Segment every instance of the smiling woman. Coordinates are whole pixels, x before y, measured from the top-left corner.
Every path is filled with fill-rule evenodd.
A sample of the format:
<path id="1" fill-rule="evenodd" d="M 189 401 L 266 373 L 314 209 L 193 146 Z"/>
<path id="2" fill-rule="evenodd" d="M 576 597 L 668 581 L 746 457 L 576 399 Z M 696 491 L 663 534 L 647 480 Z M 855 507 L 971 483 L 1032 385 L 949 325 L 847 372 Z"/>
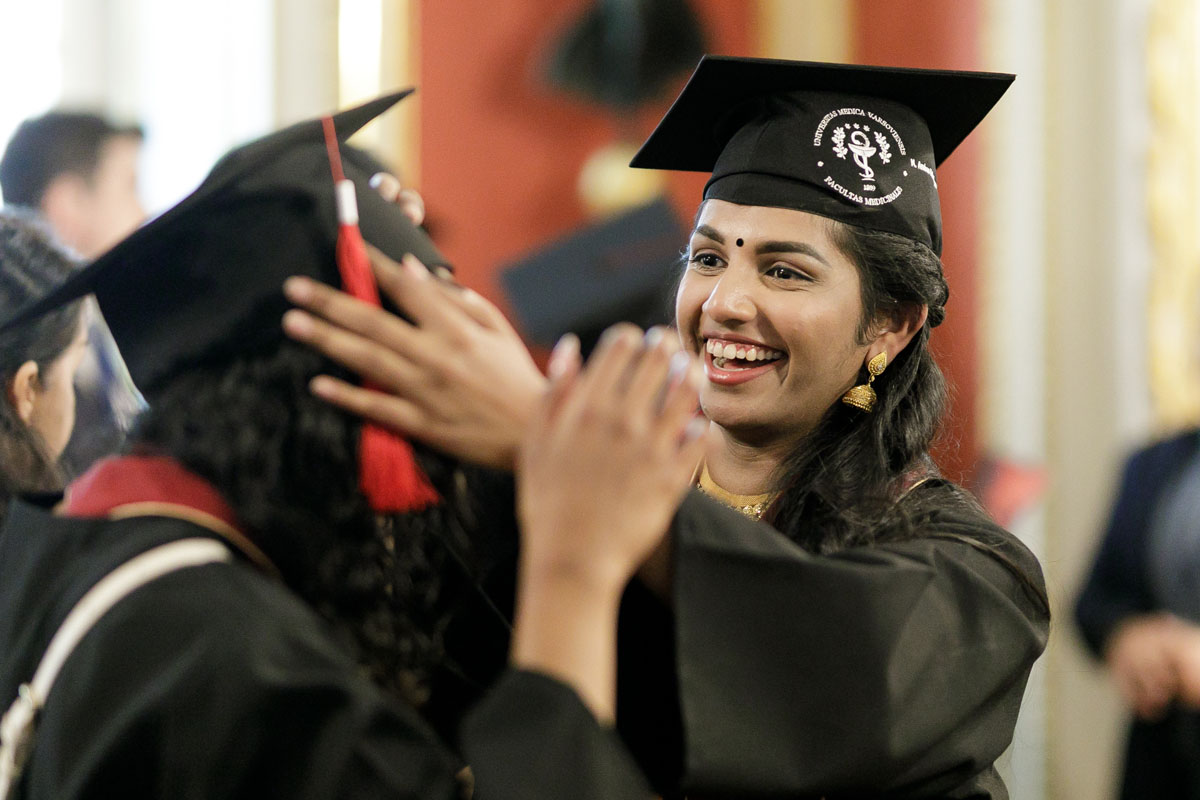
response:
<path id="1" fill-rule="evenodd" d="M 707 57 L 632 164 L 637 167 L 710 171 L 675 303 L 682 348 L 704 362 L 700 402 L 711 432 L 694 491 L 681 503 L 667 539 L 649 556 L 626 595 L 622 617 L 617 725 L 663 797 L 1008 797 L 994 764 L 1009 744 L 1030 669 L 1047 642 L 1049 611 L 1039 566 L 1027 547 L 992 522 L 968 493 L 941 477 L 927 453 L 942 415 L 946 389 L 927 342 L 944 317 L 948 291 L 941 263 L 941 214 L 932 165 L 940 165 L 1003 95 L 1013 76 Z M 389 391 L 387 395 L 332 381 L 318 383 L 323 397 L 468 459 L 512 468 L 514 449 L 542 387 L 497 311 L 477 297 L 397 272 L 391 294 L 408 314 L 438 319 L 414 326 L 320 292 L 292 299 L 327 318 L 291 331 Z M 480 642 L 489 621 L 465 620 L 461 641 Z M 539 501 L 554 504 L 570 481 L 543 484 Z M 482 658 L 468 646 L 459 660 Z"/>
<path id="2" fill-rule="evenodd" d="M 714 199 L 703 206 L 689 249 L 689 262 L 677 296 L 676 319 L 684 347 L 703 356 L 708 380 L 701 400 L 707 417 L 739 441 L 748 444 L 767 441 L 793 446 L 815 426 L 820 416 L 854 383 L 868 345 L 860 341 L 858 321 L 861 290 L 856 267 L 834 244 L 828 220 L 793 210 L 739 205 Z M 746 245 L 729 248 L 725 242 L 736 237 Z"/>

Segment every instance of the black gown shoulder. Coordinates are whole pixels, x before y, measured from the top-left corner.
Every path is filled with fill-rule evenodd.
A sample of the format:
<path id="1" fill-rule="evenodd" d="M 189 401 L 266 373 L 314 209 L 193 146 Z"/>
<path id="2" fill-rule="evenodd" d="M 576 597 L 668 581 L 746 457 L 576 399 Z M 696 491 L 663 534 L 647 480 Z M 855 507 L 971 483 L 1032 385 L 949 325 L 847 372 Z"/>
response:
<path id="1" fill-rule="evenodd" d="M 767 525 L 752 521 L 694 491 L 684 502 L 674 521 L 675 581 L 670 609 L 643 592 L 626 599 L 636 605 L 622 617 L 624 657 L 619 694 L 621 727 L 642 762 L 667 797 L 686 793 L 693 798 L 842 796 L 1007 798 L 993 764 L 1010 742 L 1029 671 L 1046 644 L 1049 620 L 1041 571 L 1031 551 L 970 504 L 959 502 L 958 488 L 937 481 L 913 490 L 923 493 L 915 538 L 817 556 L 807 553 Z"/>
<path id="2" fill-rule="evenodd" d="M 135 591 L 106 614 L 67 661 L 44 709 L 19 797 L 70 800 L 89 798 L 463 798 L 462 765 L 414 709 L 386 695 L 363 676 L 320 618 L 283 586 L 240 562 L 191 567 L 165 576 Z M 462 739 L 483 798 L 552 798 L 562 782 L 579 787 L 581 798 L 645 797 L 645 783 L 614 734 L 600 726 L 571 689 L 547 677 L 520 671 L 509 673 L 471 714 Z M 14 511 L 0 537 L 0 653 L 0 690 L 11 699 L 19 682 L 28 679 L 60 620 L 86 588 L 128 557 L 165 541 L 204 534 L 204 529 L 177 519 L 146 517 L 115 522 L 61 519 L 26 507 Z M 39 556 L 27 538 L 41 535 L 48 550 Z M 28 579 L 45 579 L 51 591 L 37 592 Z"/>

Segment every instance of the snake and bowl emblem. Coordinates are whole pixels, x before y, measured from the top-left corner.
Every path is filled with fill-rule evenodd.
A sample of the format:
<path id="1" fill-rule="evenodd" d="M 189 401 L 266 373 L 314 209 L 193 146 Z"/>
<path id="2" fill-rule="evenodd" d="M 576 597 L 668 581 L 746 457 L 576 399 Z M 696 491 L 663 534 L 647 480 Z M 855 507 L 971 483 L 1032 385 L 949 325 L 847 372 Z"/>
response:
<path id="1" fill-rule="evenodd" d="M 884 118 L 873 112 L 859 108 L 840 108 L 826 114 L 817 129 L 813 141 L 818 153 L 817 168 L 826 172 L 823 183 L 849 200 L 864 205 L 883 205 L 894 201 L 903 191 L 899 178 L 908 176 L 907 170 L 882 169 L 892 163 L 896 155 L 907 155 L 904 142 L 894 127 Z M 830 155 L 839 161 L 853 166 L 854 170 L 837 169 L 838 177 L 830 170 L 837 162 L 826 163 Z M 854 183 L 854 176 L 862 183 L 858 186 L 845 186 Z M 883 173 L 887 173 L 887 180 L 883 180 Z"/>

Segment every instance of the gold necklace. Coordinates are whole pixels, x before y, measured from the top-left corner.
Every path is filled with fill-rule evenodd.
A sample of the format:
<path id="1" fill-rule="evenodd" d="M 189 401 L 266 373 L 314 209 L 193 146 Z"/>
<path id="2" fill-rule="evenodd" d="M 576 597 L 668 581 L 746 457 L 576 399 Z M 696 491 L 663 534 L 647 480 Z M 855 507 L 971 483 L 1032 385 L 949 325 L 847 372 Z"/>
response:
<path id="1" fill-rule="evenodd" d="M 752 495 L 743 495 L 735 494 L 724 489 L 715 483 L 711 477 L 705 462 L 702 466 L 698 480 L 697 487 L 700 492 L 752 519 L 759 520 L 774 499 L 773 493 L 767 493 Z"/>

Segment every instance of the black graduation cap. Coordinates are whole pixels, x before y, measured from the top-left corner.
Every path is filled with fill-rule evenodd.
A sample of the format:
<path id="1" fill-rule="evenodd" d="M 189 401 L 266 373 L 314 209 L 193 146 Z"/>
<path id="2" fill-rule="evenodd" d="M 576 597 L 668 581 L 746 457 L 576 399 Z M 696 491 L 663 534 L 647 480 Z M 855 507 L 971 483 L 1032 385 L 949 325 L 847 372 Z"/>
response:
<path id="1" fill-rule="evenodd" d="M 94 292 L 133 379 L 152 403 L 155 390 L 168 377 L 205 361 L 223 359 L 282 340 L 280 319 L 288 307 L 281 288 L 287 276 L 301 273 L 337 287 L 343 285 L 335 255 L 339 233 L 335 187 L 321 118 L 302 122 L 234 149 L 221 158 L 195 192 L 99 257 L 53 293 L 0 323 L 1 331 L 80 296 Z M 447 264 L 425 234 L 367 185 L 377 163 L 362 151 L 343 145 L 339 147 L 345 176 L 354 183 L 362 237 L 396 260 L 411 252 L 428 266 Z M 413 91 L 393 93 L 331 116 L 337 140 L 343 140 Z"/>
<path id="2" fill-rule="evenodd" d="M 631 321 L 642 327 L 669 322 L 671 315 L 670 291 L 687 234 L 667 202 L 660 199 L 577 231 L 503 269 L 500 279 L 524 333 L 534 342 L 551 347 L 567 331 L 578 334 L 586 352 L 606 327 L 620 321 Z"/>
<path id="3" fill-rule="evenodd" d="M 941 225 L 935 170 L 988 113 L 1016 77 L 1008 74 L 865 66 L 812 62 L 705 56 L 666 115 L 630 164 L 634 167 L 712 172 L 703 196 L 742 204 L 786 207 L 814 213 L 867 228 L 893 232 L 919 241 L 941 253 Z"/>

